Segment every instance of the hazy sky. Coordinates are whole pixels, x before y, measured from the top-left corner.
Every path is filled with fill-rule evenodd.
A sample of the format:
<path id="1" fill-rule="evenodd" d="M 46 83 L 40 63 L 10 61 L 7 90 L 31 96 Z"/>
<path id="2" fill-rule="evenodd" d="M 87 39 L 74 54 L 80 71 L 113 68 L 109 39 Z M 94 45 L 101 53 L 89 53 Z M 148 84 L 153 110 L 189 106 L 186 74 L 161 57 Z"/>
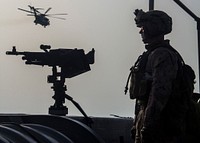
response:
<path id="1" fill-rule="evenodd" d="M 47 83 L 47 76 L 51 74 L 51 68 L 31 65 L 25 65 L 20 56 L 9 56 L 4 53 L 9 50 L 15 45 L 18 51 L 40 51 L 39 46 L 42 44 L 52 45 L 52 49 L 61 48 L 68 48 L 73 49 L 75 48 L 84 49 L 86 53 L 93 48 L 95 49 L 95 64 L 91 65 L 91 71 L 70 79 L 66 79 L 67 93 L 75 99 L 82 107 L 89 116 L 108 116 L 111 114 L 116 114 L 120 116 L 133 116 L 134 105 L 134 101 L 129 99 L 129 95 L 124 95 L 124 89 L 129 71 L 129 69 L 135 61 L 138 56 L 143 52 L 144 48 L 140 38 L 139 29 L 135 27 L 133 11 L 138 8 L 146 11 L 148 8 L 149 0 L 58 0 L 3 0 L 0 7 L 1 14 L 0 15 L 1 46 L 0 59 L 0 113 L 15 113 L 38 114 L 47 114 L 49 106 L 55 102 L 52 100 L 53 92 L 51 88 L 52 84 Z M 163 10 L 169 14 L 173 19 L 173 32 L 165 37 L 170 39 L 172 44 L 182 55 L 186 63 L 190 64 L 196 72 L 198 80 L 197 39 L 197 35 L 196 22 L 172 0 L 155 0 L 155 9 Z M 47 9 L 53 7 L 48 13 L 68 13 L 65 21 L 61 20 L 50 18 L 51 25 L 45 28 L 39 25 L 36 26 L 33 22 L 35 18 L 26 16 L 27 13 L 17 10 L 17 8 L 27 9 L 29 4 Z M 200 16 L 200 0 L 180 0 L 186 5 L 198 16 Z M 74 105 L 67 100 L 65 104 L 69 109 L 69 115 L 81 115 Z M 198 91 L 198 82 L 197 82 L 195 91 Z"/>

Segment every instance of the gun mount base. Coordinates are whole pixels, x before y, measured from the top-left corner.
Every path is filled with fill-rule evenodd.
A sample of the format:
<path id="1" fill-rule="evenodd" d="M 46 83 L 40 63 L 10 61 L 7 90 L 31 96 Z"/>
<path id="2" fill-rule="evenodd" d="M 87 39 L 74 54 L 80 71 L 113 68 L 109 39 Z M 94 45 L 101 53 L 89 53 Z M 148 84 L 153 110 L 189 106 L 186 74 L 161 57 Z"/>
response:
<path id="1" fill-rule="evenodd" d="M 68 108 L 66 107 L 67 106 L 57 107 L 53 105 L 54 106 L 50 106 L 49 109 L 49 114 L 54 115 L 64 116 L 68 114 Z"/>

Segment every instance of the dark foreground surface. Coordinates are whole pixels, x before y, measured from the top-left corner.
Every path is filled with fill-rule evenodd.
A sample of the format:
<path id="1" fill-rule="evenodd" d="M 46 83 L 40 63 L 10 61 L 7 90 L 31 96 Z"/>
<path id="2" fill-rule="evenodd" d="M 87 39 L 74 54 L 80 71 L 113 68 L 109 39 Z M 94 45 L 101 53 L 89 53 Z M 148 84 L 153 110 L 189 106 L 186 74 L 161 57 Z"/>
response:
<path id="1" fill-rule="evenodd" d="M 130 130 L 132 126 L 132 118 L 117 118 L 95 117 L 90 117 L 92 122 L 88 122 L 84 117 L 60 116 L 48 115 L 37 115 L 15 114 L 0 114 L 0 143 L 132 143 L 130 135 Z"/>

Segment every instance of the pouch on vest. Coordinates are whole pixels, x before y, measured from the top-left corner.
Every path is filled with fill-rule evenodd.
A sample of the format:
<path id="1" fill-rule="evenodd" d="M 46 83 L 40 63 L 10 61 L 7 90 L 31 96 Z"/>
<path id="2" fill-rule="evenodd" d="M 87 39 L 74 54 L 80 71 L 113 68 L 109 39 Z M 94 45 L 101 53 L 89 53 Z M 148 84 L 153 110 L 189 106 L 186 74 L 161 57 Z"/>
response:
<path id="1" fill-rule="evenodd" d="M 145 77 L 145 69 L 147 60 L 149 53 L 150 52 L 144 52 L 143 54 L 139 56 L 133 67 L 131 67 L 130 71 L 131 71 L 128 77 L 128 78 L 125 89 L 125 94 L 126 94 L 128 89 L 130 90 L 129 91 L 130 99 L 134 99 L 136 98 L 141 99 L 145 96 L 146 96 L 148 90 L 148 86 L 150 88 L 149 80 L 146 80 Z M 128 87 L 130 81 L 130 85 L 129 88 Z"/>
<path id="2" fill-rule="evenodd" d="M 149 91 L 150 93 L 151 84 L 151 80 L 145 79 L 144 80 L 144 76 L 145 78 L 144 73 L 138 72 L 132 72 L 130 79 L 130 84 L 129 91 L 130 99 L 136 99 L 134 98 L 141 99 L 147 99 L 148 97 Z"/>

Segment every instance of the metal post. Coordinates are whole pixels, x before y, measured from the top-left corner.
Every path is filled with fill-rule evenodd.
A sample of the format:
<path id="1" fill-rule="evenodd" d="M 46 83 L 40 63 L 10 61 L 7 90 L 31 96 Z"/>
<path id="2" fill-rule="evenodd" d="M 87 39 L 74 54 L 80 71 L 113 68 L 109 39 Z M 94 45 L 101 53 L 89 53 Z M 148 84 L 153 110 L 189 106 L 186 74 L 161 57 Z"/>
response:
<path id="1" fill-rule="evenodd" d="M 198 33 L 197 32 L 198 36 L 197 34 L 198 38 L 198 64 L 199 70 L 198 68 L 199 74 L 199 92 L 200 90 L 200 18 L 198 17 L 190 10 L 179 0 L 174 0 L 181 8 L 187 12 L 190 16 L 194 18 L 194 19 L 197 23 L 197 27 Z"/>
<path id="2" fill-rule="evenodd" d="M 199 70 L 198 68 L 199 72 L 199 93 L 200 91 L 200 19 L 199 17 L 197 23 L 198 37 L 198 64 Z"/>
<path id="3" fill-rule="evenodd" d="M 149 10 L 154 10 L 154 0 L 149 0 Z"/>

